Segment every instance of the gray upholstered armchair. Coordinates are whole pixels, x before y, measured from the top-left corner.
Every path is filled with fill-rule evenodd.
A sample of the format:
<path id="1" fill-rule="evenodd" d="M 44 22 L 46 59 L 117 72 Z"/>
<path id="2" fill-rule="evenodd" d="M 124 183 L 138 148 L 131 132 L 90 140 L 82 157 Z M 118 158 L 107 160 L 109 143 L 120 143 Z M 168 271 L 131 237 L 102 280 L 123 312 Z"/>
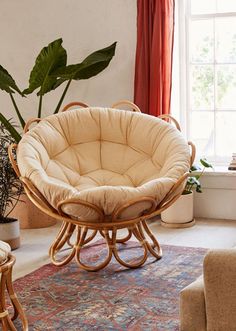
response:
<path id="1" fill-rule="evenodd" d="M 236 331 L 236 249 L 222 249 L 220 250 L 212 250 L 208 252 L 204 260 L 203 269 L 203 276 L 182 290 L 180 297 L 180 309 L 181 331 Z"/>

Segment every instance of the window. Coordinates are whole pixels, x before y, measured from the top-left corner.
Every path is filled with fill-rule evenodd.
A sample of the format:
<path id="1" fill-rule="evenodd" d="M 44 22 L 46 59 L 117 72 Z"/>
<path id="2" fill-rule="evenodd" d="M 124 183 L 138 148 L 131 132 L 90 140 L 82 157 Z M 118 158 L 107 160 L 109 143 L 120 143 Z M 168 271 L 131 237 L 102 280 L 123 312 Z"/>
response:
<path id="1" fill-rule="evenodd" d="M 236 0 L 179 0 L 179 4 L 177 25 L 179 21 L 179 27 L 177 35 L 179 34 L 179 53 L 180 55 L 179 60 L 181 80 L 179 85 L 180 99 L 180 109 L 185 110 L 185 114 L 180 115 L 181 122 L 185 127 L 188 137 L 196 144 L 198 156 L 206 156 L 209 160 L 214 161 L 219 164 L 227 164 L 233 152 L 236 152 Z M 176 58 L 176 51 L 174 54 L 174 63 Z"/>

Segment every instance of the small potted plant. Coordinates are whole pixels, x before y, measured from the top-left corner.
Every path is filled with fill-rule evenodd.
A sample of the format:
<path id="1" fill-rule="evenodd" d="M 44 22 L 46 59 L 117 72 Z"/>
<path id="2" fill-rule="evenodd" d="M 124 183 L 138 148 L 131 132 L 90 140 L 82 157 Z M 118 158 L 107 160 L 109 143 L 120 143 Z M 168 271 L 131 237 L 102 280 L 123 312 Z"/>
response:
<path id="1" fill-rule="evenodd" d="M 168 208 L 161 213 L 161 222 L 163 226 L 168 227 L 176 228 L 183 227 L 189 227 L 194 225 L 195 221 L 193 217 L 193 190 L 199 193 L 202 193 L 201 184 L 199 180 L 206 168 L 213 168 L 211 164 L 205 159 L 200 159 L 200 162 L 203 168 L 199 167 L 200 166 L 193 165 L 190 170 L 190 173 L 197 172 L 195 175 L 191 174 L 188 178 L 185 187 L 181 196 Z"/>
<path id="2" fill-rule="evenodd" d="M 13 169 L 12 168 L 10 161 L 8 157 L 8 146 L 15 141 L 14 140 L 3 124 L 0 124 L 0 240 L 7 242 L 13 250 L 20 246 L 20 239 L 19 220 L 9 217 L 10 214 L 15 207 L 19 200 L 21 194 L 23 190 L 22 186 Z"/>

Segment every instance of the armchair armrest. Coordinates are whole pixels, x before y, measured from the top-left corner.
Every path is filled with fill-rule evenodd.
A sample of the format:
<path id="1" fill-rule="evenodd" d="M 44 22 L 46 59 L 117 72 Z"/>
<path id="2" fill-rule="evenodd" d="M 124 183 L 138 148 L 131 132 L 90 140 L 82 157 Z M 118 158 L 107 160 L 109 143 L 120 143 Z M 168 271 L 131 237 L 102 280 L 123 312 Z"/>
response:
<path id="1" fill-rule="evenodd" d="M 207 325 L 206 318 L 205 307 L 204 286 L 202 276 L 195 281 L 183 289 L 180 293 L 180 331 L 206 331 L 206 323 Z"/>
<path id="2" fill-rule="evenodd" d="M 204 260 L 204 275 L 205 297 L 207 320 L 207 330 L 212 331 L 220 331 L 224 330 L 231 331 L 236 331 L 236 249 L 224 249 L 220 250 L 211 250 L 206 256 Z"/>

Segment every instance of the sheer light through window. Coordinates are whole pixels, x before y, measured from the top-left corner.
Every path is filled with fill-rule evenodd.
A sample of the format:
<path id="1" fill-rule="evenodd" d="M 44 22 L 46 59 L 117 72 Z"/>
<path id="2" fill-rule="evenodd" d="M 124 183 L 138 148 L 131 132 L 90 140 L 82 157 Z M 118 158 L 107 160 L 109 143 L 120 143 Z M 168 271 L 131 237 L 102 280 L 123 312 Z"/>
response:
<path id="1" fill-rule="evenodd" d="M 217 161 L 222 161 L 236 151 L 236 0 L 191 0 L 186 2 L 188 7 L 187 11 L 188 21 L 186 28 L 187 44 L 186 50 L 188 55 L 187 60 L 187 102 L 188 122 L 189 138 L 195 142 L 199 155 L 203 155 L 211 158 Z"/>

